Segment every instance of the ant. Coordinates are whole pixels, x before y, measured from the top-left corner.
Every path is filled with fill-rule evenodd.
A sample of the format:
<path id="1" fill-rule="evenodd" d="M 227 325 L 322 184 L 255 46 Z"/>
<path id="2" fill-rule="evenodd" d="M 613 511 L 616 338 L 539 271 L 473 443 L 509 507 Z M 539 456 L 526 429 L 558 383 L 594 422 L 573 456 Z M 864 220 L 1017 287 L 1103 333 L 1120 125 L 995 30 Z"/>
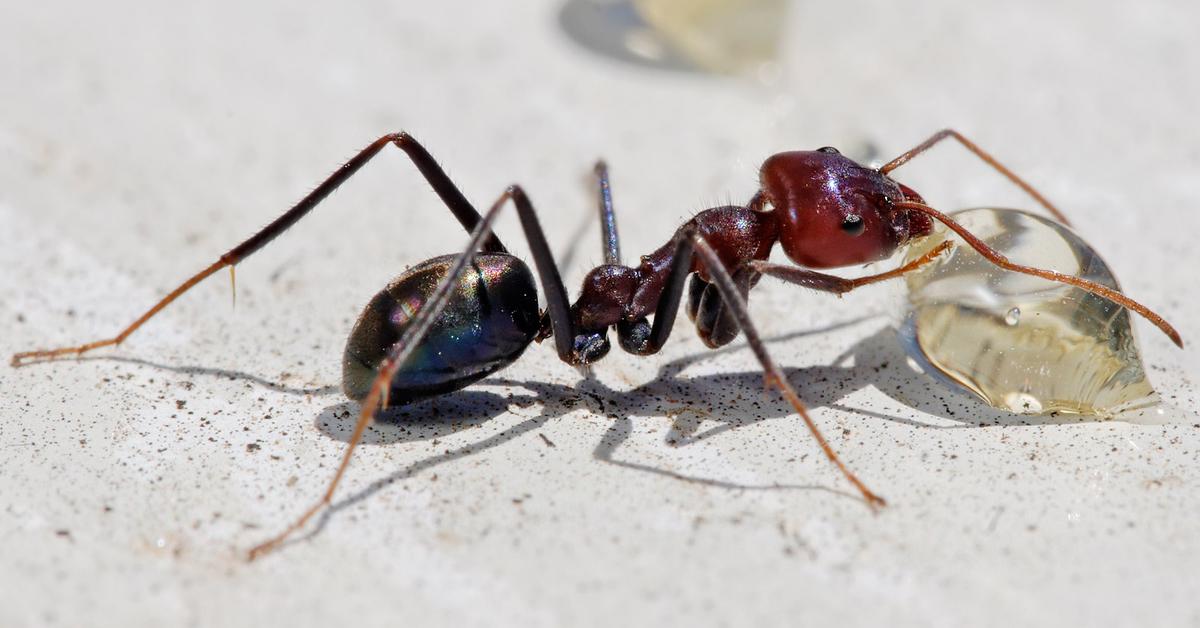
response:
<path id="1" fill-rule="evenodd" d="M 433 258 L 411 268 L 373 297 L 355 323 L 344 352 L 342 389 L 362 406 L 345 454 L 321 498 L 280 534 L 249 550 L 249 560 L 275 549 L 329 504 L 365 431 L 380 410 L 442 395 L 462 388 L 513 363 L 533 342 L 552 338 L 559 359 L 584 370 L 608 354 L 612 327 L 623 350 L 641 356 L 657 353 L 669 337 L 685 290 L 687 313 L 705 344 L 712 348 L 728 344 L 742 332 L 763 370 L 766 388 L 776 388 L 800 416 L 826 456 L 874 510 L 885 505 L 837 456 L 765 345 L 750 317 L 745 300 L 763 275 L 837 295 L 917 270 L 953 246 L 950 240 L 910 263 L 886 272 L 850 279 L 815 271 L 889 259 L 897 249 L 932 232 L 934 220 L 954 231 L 965 243 L 1000 268 L 1078 287 L 1146 317 L 1182 348 L 1182 337 L 1163 318 L 1117 291 L 1077 277 L 1013 263 L 888 174 L 940 142 L 950 137 L 1027 193 L 1065 225 L 1066 217 L 1030 185 L 958 132 L 946 128 L 878 169 L 860 165 L 832 147 L 774 154 L 760 168 L 760 188 L 745 206 L 724 206 L 703 210 L 680 227 L 670 241 L 631 266 L 623 266 L 607 168 L 603 162 L 596 163 L 605 262 L 586 274 L 577 300 L 572 305 L 529 197 L 520 185 L 509 186 L 481 216 L 421 144 L 405 132 L 385 135 L 371 143 L 285 213 L 174 289 L 115 337 L 76 346 L 19 353 L 11 357 L 13 366 L 80 354 L 120 343 L 190 288 L 223 268 L 233 269 L 301 219 L 389 144 L 403 150 L 470 237 L 462 253 Z M 527 265 L 507 250 L 492 230 L 493 219 L 511 202 L 515 206 L 545 297 L 547 309 L 539 312 L 537 286 Z M 795 266 L 773 264 L 766 260 L 777 242 Z"/>

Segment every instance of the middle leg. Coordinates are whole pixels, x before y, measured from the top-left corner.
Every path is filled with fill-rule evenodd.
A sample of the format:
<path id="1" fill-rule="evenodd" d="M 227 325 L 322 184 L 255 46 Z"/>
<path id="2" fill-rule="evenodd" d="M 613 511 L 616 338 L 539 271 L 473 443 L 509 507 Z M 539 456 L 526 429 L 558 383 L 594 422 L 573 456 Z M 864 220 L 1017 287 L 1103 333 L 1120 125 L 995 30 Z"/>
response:
<path id="1" fill-rule="evenodd" d="M 598 180 L 599 190 L 599 209 L 602 231 L 602 243 L 604 251 L 604 264 L 616 265 L 621 263 L 620 248 L 607 165 L 604 161 L 600 159 L 593 168 Z"/>
<path id="2" fill-rule="evenodd" d="M 844 465 L 807 412 L 807 408 L 778 365 L 768 353 L 765 344 L 751 321 L 742 291 L 743 285 L 723 264 L 717 254 L 694 229 L 686 228 L 677 233 L 671 271 L 656 306 L 653 325 L 639 354 L 650 354 L 658 351 L 669 336 L 677 315 L 688 278 L 692 273 L 692 256 L 699 256 L 710 277 L 711 283 L 720 294 L 724 306 L 738 328 L 745 333 L 749 344 L 763 368 L 767 385 L 777 389 L 801 417 L 826 456 L 857 489 L 870 507 L 875 508 L 885 505 L 885 501 L 868 489 L 864 483 Z"/>
<path id="3" fill-rule="evenodd" d="M 685 235 L 693 242 L 694 254 L 700 258 L 711 279 L 711 283 L 720 291 L 723 300 L 739 327 L 746 336 L 749 345 L 764 370 L 765 383 L 770 388 L 776 388 L 800 416 L 828 459 L 860 493 L 870 508 L 875 509 L 886 505 L 886 501 L 874 493 L 843 463 L 810 416 L 805 405 L 776 362 L 769 354 L 763 341 L 750 317 L 746 303 L 742 296 L 735 278 L 724 265 L 717 254 L 702 237 L 694 233 Z M 676 264 L 684 263 L 690 266 L 690 254 L 683 260 L 677 258 Z"/>

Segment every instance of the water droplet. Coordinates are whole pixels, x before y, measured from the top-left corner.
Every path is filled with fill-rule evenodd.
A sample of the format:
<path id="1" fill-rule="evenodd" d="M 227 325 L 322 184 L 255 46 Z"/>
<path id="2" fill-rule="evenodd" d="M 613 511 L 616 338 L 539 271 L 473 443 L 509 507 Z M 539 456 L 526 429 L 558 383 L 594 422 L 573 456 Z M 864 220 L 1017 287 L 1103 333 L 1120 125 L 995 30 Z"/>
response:
<path id="1" fill-rule="evenodd" d="M 1178 422 L 1183 415 L 1178 412 L 1125 414 L 1156 406 L 1160 402 L 1146 376 L 1127 310 L 1114 311 L 1109 303 L 1072 286 L 1049 284 L 1043 279 L 1001 270 L 968 247 L 958 246 L 942 261 L 921 273 L 906 274 L 908 293 L 900 333 L 907 351 L 935 378 L 968 390 L 995 407 L 1022 414 L 1070 413 L 1140 422 Z M 1071 231 L 1047 218 L 1016 210 L 978 208 L 953 214 L 958 221 L 980 238 L 1017 263 L 1052 269 L 1115 288 L 1118 282 L 1095 250 Z M 949 236 L 941 229 L 910 247 L 906 262 L 924 254 Z"/>
<path id="2" fill-rule="evenodd" d="M 1113 419 L 1125 422 L 1146 425 L 1167 425 L 1176 424 L 1191 425 L 1200 424 L 1200 413 L 1170 404 L 1162 403 L 1156 406 L 1135 408 L 1115 414 Z M 1154 398 L 1157 400 L 1157 393 Z"/>

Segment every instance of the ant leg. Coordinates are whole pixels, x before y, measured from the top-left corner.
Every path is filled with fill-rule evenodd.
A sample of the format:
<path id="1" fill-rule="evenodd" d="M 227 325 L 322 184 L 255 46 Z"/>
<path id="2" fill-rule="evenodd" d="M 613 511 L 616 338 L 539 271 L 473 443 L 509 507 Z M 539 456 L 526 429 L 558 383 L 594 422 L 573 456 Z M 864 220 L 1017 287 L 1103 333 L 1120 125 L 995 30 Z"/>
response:
<path id="1" fill-rule="evenodd" d="M 908 151 L 879 168 L 879 172 L 885 175 L 906 163 L 948 137 L 954 138 L 964 147 L 1028 194 L 1046 209 L 1060 222 L 1065 225 L 1070 226 L 1070 222 L 1063 213 L 1032 186 L 1026 182 L 977 145 L 953 129 L 943 129 L 912 149 Z"/>
<path id="2" fill-rule="evenodd" d="M 620 264 L 620 249 L 609 181 L 607 164 L 603 159 L 595 161 L 593 172 L 598 185 L 598 213 L 600 218 L 602 245 L 605 264 Z M 559 267 L 565 269 L 570 268 L 584 233 L 590 225 L 590 220 L 584 220 L 570 237 L 561 257 Z"/>
<path id="3" fill-rule="evenodd" d="M 682 296 L 688 286 L 689 297 L 688 311 L 691 319 L 706 321 L 696 325 L 701 338 L 711 349 L 730 343 L 738 334 L 737 322 L 725 306 L 719 290 L 709 282 L 694 275 L 691 263 L 694 243 L 685 230 L 676 234 L 673 260 L 686 260 L 673 262 L 670 271 L 655 307 L 653 326 L 642 319 L 633 323 L 624 322 L 617 324 L 623 347 L 637 355 L 650 355 L 659 352 L 670 336 L 677 317 Z M 735 284 L 744 301 L 761 275 L 751 266 L 743 266 L 733 274 Z"/>
<path id="4" fill-rule="evenodd" d="M 599 208 L 602 230 L 602 242 L 605 264 L 616 265 L 621 264 L 620 248 L 607 165 L 604 161 L 600 160 L 594 165 L 594 171 L 598 179 L 599 189 Z"/>
<path id="5" fill-rule="evenodd" d="M 232 273 L 235 265 L 253 254 L 299 221 L 390 143 L 403 150 L 462 226 L 470 233 L 480 221 L 479 214 L 427 151 L 416 140 L 406 133 L 400 132 L 380 137 L 353 157 L 295 205 L 252 236 L 223 255 L 215 262 L 179 285 L 114 337 L 70 347 L 17 353 L 10 359 L 13 367 L 32 361 L 50 360 L 66 355 L 78 355 L 98 348 L 120 344 L 141 326 L 180 296 L 199 283 L 222 268 L 230 267 Z M 495 235 L 489 235 L 482 243 L 482 250 L 490 252 L 507 252 L 500 241 Z"/>
<path id="6" fill-rule="evenodd" d="M 653 328 L 645 316 L 633 321 L 621 321 L 616 326 L 619 345 L 625 350 L 636 355 L 648 355 L 658 352 L 670 333 L 678 303 L 678 293 L 673 303 L 664 305 L 663 300 L 667 298 L 672 288 L 668 288 L 660 297 L 660 307 L 656 311 L 668 311 L 672 313 L 664 325 L 658 321 L 664 317 L 657 313 Z M 620 248 L 607 165 L 604 161 L 600 160 L 595 165 L 594 171 L 598 178 L 599 188 L 599 208 L 602 230 L 602 245 L 604 249 L 604 263 L 610 265 L 621 265 Z M 679 280 L 672 275 L 668 282 L 669 287 Z M 687 274 L 685 271 L 681 277 L 686 278 Z"/>
<path id="7" fill-rule="evenodd" d="M 952 230 L 972 248 L 991 263 L 1003 269 L 1077 287 L 1137 313 L 1155 325 L 1179 347 L 1183 348 L 1183 341 L 1177 330 L 1158 314 L 1114 289 L 1075 276 L 1013 263 L 1004 255 L 993 249 L 952 218 L 925 204 L 912 202 L 897 202 L 895 207 L 921 212 L 942 223 Z"/>
<path id="8" fill-rule="evenodd" d="M 675 321 L 688 276 L 693 272 L 693 256 L 698 255 L 734 320 L 746 336 L 747 341 L 763 368 L 767 386 L 777 388 L 801 417 L 827 457 L 859 491 L 871 508 L 885 506 L 885 501 L 867 488 L 841 461 L 808 414 L 806 407 L 777 364 L 767 352 L 765 345 L 752 322 L 739 284 L 705 240 L 690 227 L 678 231 L 675 240 L 675 252 L 670 272 L 655 310 L 655 320 L 648 340 L 643 350 L 645 355 L 659 350 L 669 335 Z"/>
<path id="9" fill-rule="evenodd" d="M 702 341 L 710 348 L 719 348 L 733 341 L 741 333 L 737 323 L 724 301 L 718 288 L 710 282 L 704 280 L 697 275 L 692 275 L 689 287 L 688 313 Z M 750 290 L 758 283 L 763 275 L 749 265 L 743 265 L 733 272 L 732 276 L 744 301 L 748 299 Z"/>
<path id="10" fill-rule="evenodd" d="M 618 323 L 617 329 L 622 347 L 636 355 L 651 355 L 661 350 L 671 333 L 678 313 L 679 307 L 688 278 L 692 273 L 691 261 L 694 244 L 689 232 L 682 230 L 675 235 L 675 249 L 671 268 L 654 310 L 654 319 L 652 327 L 644 317 L 636 321 Z"/>
<path id="11" fill-rule="evenodd" d="M 567 324 L 566 293 L 553 261 L 549 256 L 549 249 L 528 197 L 519 186 L 513 184 L 495 202 L 473 230 L 469 241 L 428 301 L 421 307 L 400 339 L 392 348 L 374 380 L 366 397 L 362 400 L 360 413 L 339 466 L 321 498 L 280 534 L 252 548 L 247 559 L 252 560 L 277 548 L 292 534 L 301 528 L 314 516 L 332 503 L 332 498 L 366 430 L 381 408 L 386 409 L 388 393 L 392 379 L 422 341 L 445 308 L 460 276 L 474 257 L 475 252 L 490 234 L 491 226 L 500 211 L 510 199 L 519 213 L 522 225 L 534 255 L 535 263 L 550 305 L 551 316 L 555 323 L 565 319 Z M 568 351 L 573 333 L 554 334 L 566 339 Z"/>
<path id="12" fill-rule="evenodd" d="M 670 335 L 677 317 L 680 303 L 688 277 L 692 274 L 692 259 L 696 241 L 691 230 L 685 229 L 677 233 L 675 252 L 670 273 L 654 311 L 654 319 L 646 345 L 638 352 L 643 355 L 657 353 L 665 344 Z"/>
<path id="13" fill-rule="evenodd" d="M 714 251 L 702 237 L 693 232 L 685 234 L 694 244 L 694 253 L 699 256 L 713 283 L 719 289 L 726 304 L 747 339 L 749 345 L 763 368 L 767 386 L 777 388 L 801 417 L 827 457 L 859 491 L 866 502 L 872 509 L 886 505 L 885 500 L 872 492 L 844 465 L 810 417 L 804 404 L 778 365 L 769 354 L 749 315 L 748 308 L 733 277 Z M 683 258 L 676 258 L 675 264 L 690 267 L 690 255 Z"/>
<path id="14" fill-rule="evenodd" d="M 899 277 L 906 273 L 914 271 L 931 262 L 954 245 L 952 241 L 945 241 L 919 258 L 887 272 L 851 279 L 808 270 L 793 266 L 776 264 L 757 260 L 748 263 L 752 268 L 761 273 L 793 284 L 812 289 L 841 295 L 859 287 Z"/>
<path id="15" fill-rule="evenodd" d="M 576 364 L 574 346 L 575 330 L 571 318 L 568 294 L 550 249 L 531 202 L 521 187 L 513 184 L 504 193 L 489 212 L 496 212 L 505 200 L 511 199 L 517 212 L 538 273 L 542 283 L 547 305 L 547 311 L 555 341 L 556 351 L 561 360 L 569 364 Z"/>
<path id="16" fill-rule="evenodd" d="M 906 273 L 914 271 L 931 262 L 954 245 L 947 240 L 919 258 L 890 271 L 853 279 L 849 279 L 787 265 L 773 264 L 764 260 L 752 260 L 732 275 L 743 299 L 747 299 L 749 290 L 756 284 L 760 276 L 767 275 L 800 286 L 841 295 L 856 288 L 899 277 Z M 689 302 L 689 311 L 705 344 L 714 349 L 733 341 L 740 331 L 734 318 L 715 285 L 693 275 L 692 298 Z"/>

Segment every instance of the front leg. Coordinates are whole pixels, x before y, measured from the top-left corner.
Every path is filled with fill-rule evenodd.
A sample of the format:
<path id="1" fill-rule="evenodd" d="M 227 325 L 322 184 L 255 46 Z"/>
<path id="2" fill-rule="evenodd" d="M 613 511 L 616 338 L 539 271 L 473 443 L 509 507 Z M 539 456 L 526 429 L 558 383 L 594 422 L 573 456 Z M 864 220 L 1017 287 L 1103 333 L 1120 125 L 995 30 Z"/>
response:
<path id="1" fill-rule="evenodd" d="M 759 260 L 749 262 L 749 266 L 759 273 L 780 279 L 789 283 L 816 290 L 833 293 L 839 296 L 856 288 L 899 277 L 906 273 L 914 271 L 933 260 L 953 246 L 953 241 L 946 241 L 919 258 L 900 267 L 883 273 L 850 279 L 813 271 L 793 266 L 774 264 Z"/>

